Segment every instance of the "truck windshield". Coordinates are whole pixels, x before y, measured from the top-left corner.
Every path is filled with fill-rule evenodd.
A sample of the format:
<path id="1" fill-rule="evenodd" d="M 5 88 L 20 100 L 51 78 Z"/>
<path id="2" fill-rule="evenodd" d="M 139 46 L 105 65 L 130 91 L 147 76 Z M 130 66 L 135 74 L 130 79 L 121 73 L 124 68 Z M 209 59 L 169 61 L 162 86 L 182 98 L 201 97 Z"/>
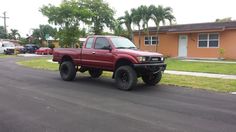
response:
<path id="1" fill-rule="evenodd" d="M 136 47 L 129 39 L 121 37 L 112 37 L 111 40 L 114 45 L 117 49 L 138 49 Z"/>

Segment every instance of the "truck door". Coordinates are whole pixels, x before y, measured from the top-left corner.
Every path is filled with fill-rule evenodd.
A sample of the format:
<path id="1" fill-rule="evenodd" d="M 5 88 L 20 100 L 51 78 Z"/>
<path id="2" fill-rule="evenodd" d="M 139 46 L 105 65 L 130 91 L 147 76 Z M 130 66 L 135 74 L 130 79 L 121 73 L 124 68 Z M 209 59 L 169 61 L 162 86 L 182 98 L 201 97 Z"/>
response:
<path id="1" fill-rule="evenodd" d="M 113 60 L 114 60 L 111 48 L 111 44 L 110 46 L 108 39 L 104 37 L 97 37 L 95 42 L 94 47 L 92 54 L 93 54 L 92 59 L 96 67 L 104 69 L 111 70 L 113 67 Z"/>
<path id="2" fill-rule="evenodd" d="M 93 48 L 94 39 L 95 38 L 91 37 L 89 38 L 88 38 L 86 42 L 84 47 L 82 49 L 82 57 L 81 61 L 83 66 L 95 67 L 93 66 L 95 66 L 93 60 L 93 50 L 92 46 Z"/>

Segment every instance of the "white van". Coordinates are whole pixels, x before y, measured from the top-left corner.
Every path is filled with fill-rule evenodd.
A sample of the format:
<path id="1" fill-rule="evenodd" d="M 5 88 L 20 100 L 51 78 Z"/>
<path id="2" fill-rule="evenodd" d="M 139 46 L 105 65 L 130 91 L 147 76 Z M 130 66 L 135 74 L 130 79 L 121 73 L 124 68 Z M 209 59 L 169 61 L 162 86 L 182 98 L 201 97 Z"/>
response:
<path id="1" fill-rule="evenodd" d="M 7 41 L 0 41 L 0 54 L 14 54 L 15 49 L 15 45 L 11 42 Z"/>

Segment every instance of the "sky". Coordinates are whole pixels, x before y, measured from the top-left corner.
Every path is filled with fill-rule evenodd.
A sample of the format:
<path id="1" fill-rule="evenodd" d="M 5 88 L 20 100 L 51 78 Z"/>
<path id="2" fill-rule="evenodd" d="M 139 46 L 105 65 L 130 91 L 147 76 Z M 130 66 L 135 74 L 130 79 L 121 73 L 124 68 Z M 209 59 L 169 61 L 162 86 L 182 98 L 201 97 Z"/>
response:
<path id="1" fill-rule="evenodd" d="M 158 5 L 162 5 L 165 7 L 169 6 L 169 7 L 173 8 L 173 13 L 176 18 L 178 24 L 198 23 L 205 22 L 212 22 L 216 20 L 214 19 L 221 18 L 232 17 L 232 19 L 236 20 L 236 2 L 233 0 L 104 0 L 109 3 L 111 8 L 113 8 L 116 12 L 115 18 L 116 17 L 122 16 L 126 10 L 130 11 L 131 8 L 136 8 L 141 5 L 145 5 L 149 6 L 151 4 L 158 6 Z M 7 21 L 7 26 L 8 31 L 11 29 L 18 29 L 22 36 L 26 36 L 26 34 L 31 34 L 33 28 L 38 28 L 40 24 L 48 24 L 47 17 L 43 16 L 39 10 L 43 5 L 48 5 L 49 3 L 55 5 L 59 5 L 61 2 L 61 0 L 0 0 L 0 16 L 3 16 L 3 12 L 6 11 L 9 18 Z M 3 19 L 0 17 L 0 26 L 4 25 Z M 152 27 L 152 22 L 151 25 Z"/>

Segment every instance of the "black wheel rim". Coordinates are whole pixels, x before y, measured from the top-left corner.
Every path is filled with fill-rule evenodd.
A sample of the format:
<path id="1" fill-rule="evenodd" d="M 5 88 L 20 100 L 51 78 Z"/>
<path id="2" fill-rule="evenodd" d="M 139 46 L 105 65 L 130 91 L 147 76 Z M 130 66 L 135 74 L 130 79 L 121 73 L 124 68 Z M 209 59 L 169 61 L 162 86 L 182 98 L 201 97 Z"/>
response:
<path id="1" fill-rule="evenodd" d="M 120 74 L 120 80 L 124 83 L 130 82 L 129 81 L 129 77 L 127 72 L 126 71 L 122 71 Z"/>
<path id="2" fill-rule="evenodd" d="M 156 75 L 152 74 L 148 76 L 148 79 L 151 80 L 155 79 L 155 76 Z"/>
<path id="3" fill-rule="evenodd" d="M 119 72 L 118 76 L 120 84 L 120 88 L 122 89 L 126 89 L 128 87 L 129 81 L 130 80 L 129 77 L 128 72 L 124 70 L 123 70 Z"/>

